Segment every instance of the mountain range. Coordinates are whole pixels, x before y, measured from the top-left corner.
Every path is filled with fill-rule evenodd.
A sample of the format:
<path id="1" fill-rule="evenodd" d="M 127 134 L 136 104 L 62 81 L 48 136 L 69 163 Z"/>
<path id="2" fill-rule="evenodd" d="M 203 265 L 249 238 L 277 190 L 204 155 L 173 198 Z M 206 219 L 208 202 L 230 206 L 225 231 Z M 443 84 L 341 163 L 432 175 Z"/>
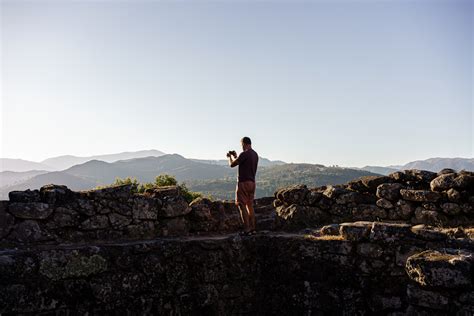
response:
<path id="1" fill-rule="evenodd" d="M 74 190 L 82 190 L 113 183 L 116 178 L 134 177 L 141 182 L 152 182 L 158 174 L 172 174 L 179 182 L 184 182 L 193 190 L 219 198 L 229 198 L 235 189 L 236 169 L 228 168 L 226 160 L 188 159 L 178 154 L 166 154 L 157 150 L 142 150 L 144 151 L 82 157 L 68 155 L 64 156 L 49 158 L 40 162 L 35 162 L 16 159 L 1 159 L 2 167 L 0 174 L 0 199 L 8 199 L 8 192 L 15 190 L 35 189 L 50 183 L 63 184 Z M 405 165 L 384 167 L 376 166 L 368 166 L 361 168 L 328 167 L 317 164 L 304 164 L 286 163 L 282 161 L 274 161 L 261 157 L 259 160 L 257 196 L 265 196 L 273 194 L 275 189 L 282 186 L 299 183 L 303 183 L 312 186 L 343 183 L 364 175 L 387 174 L 402 169 L 420 169 L 438 171 L 444 168 L 452 168 L 456 170 L 474 170 L 474 158 L 434 158 L 412 162 Z M 9 168 L 14 170 L 4 170 Z"/>
<path id="2" fill-rule="evenodd" d="M 87 156 L 80 156 L 66 155 L 48 158 L 40 162 L 27 161 L 22 159 L 0 158 L 0 172 L 7 171 L 23 172 L 25 171 L 38 170 L 57 171 L 64 170 L 78 164 L 81 164 L 93 160 L 98 160 L 106 162 L 115 162 L 115 161 L 153 156 L 156 157 L 164 155 L 166 153 L 153 149 L 151 150 L 144 150 L 132 152 L 125 152 L 110 154 Z"/>
<path id="3" fill-rule="evenodd" d="M 394 165 L 385 167 L 375 166 L 366 166 L 360 169 L 381 174 L 386 175 L 398 170 L 415 169 L 432 171 L 433 172 L 437 172 L 445 168 L 453 169 L 459 171 L 461 170 L 474 171 L 474 158 L 442 158 L 439 157 L 435 158 L 431 158 L 424 160 L 419 160 L 408 163 L 404 165 Z"/>

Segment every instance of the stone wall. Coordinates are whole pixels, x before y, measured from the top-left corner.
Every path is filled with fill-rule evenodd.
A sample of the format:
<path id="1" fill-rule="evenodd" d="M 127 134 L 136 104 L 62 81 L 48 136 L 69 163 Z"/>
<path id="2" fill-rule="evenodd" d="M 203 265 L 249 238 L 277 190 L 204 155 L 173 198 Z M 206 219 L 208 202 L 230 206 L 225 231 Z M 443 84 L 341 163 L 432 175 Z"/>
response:
<path id="1" fill-rule="evenodd" d="M 236 234 L 216 236 L 166 237 L 145 241 L 82 245 L 54 245 L 22 249 L 5 249 L 0 252 L 0 313 L 26 313 L 48 315 L 88 314 L 97 315 L 118 314 L 179 315 L 314 315 L 325 314 L 348 315 L 364 314 L 417 315 L 470 315 L 474 314 L 473 260 L 474 246 L 471 239 L 457 238 L 439 230 L 400 224 L 391 224 L 375 222 L 343 223 L 329 235 L 325 235 L 328 231 L 306 235 L 271 232 L 243 238 Z"/>
<path id="2" fill-rule="evenodd" d="M 10 192 L 10 201 L 0 201 L 0 314 L 81 314 L 240 315 L 244 314 L 281 315 L 357 314 L 410 315 L 474 315 L 474 206 L 473 173 L 445 170 L 439 174 L 416 170 L 409 170 L 384 177 L 368 177 L 355 180 L 345 185 L 314 188 L 293 186 L 277 191 L 274 197 L 255 200 L 259 234 L 243 237 L 235 233 L 240 229 L 239 212 L 233 202 L 198 199 L 188 205 L 177 186 L 149 190 L 143 194 L 134 194 L 127 185 L 76 193 L 63 186 L 49 185 L 36 190 Z"/>
<path id="3" fill-rule="evenodd" d="M 10 201 L 0 201 L 0 247 L 29 244 L 54 244 L 66 242 L 73 243 L 113 240 L 132 240 L 149 239 L 161 236 L 170 236 L 209 233 L 235 232 L 240 229 L 239 210 L 232 201 L 211 201 L 207 199 L 198 199 L 188 205 L 177 186 L 164 187 L 150 190 L 143 194 L 133 194 L 129 185 L 116 186 L 97 190 L 74 192 L 64 186 L 56 185 L 46 185 L 39 190 L 15 191 L 9 193 Z M 260 228 L 271 228 L 274 215 L 272 204 L 273 198 L 263 198 L 255 200 L 255 208 Z"/>
<path id="4" fill-rule="evenodd" d="M 340 223 L 346 221 L 362 220 L 375 221 L 392 221 L 425 224 L 440 226 L 462 226 L 474 224 L 474 173 L 463 171 L 457 173 L 450 169 L 446 169 L 437 174 L 432 172 L 419 170 L 407 170 L 393 173 L 388 176 L 371 176 L 358 179 L 343 185 L 327 186 L 312 188 L 308 188 L 304 185 L 291 186 L 277 191 L 275 195 L 275 204 L 277 216 L 277 227 L 288 230 L 316 226 L 327 223 Z"/>

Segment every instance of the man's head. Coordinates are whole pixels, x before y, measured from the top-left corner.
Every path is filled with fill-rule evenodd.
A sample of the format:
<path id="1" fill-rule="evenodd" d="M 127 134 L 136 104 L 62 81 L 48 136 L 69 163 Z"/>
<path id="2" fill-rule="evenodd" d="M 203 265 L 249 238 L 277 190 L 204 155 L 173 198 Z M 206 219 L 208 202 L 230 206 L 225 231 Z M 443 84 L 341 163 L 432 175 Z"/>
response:
<path id="1" fill-rule="evenodd" d="M 245 151 L 246 150 L 251 148 L 251 139 L 248 137 L 243 137 L 241 140 L 242 149 Z"/>

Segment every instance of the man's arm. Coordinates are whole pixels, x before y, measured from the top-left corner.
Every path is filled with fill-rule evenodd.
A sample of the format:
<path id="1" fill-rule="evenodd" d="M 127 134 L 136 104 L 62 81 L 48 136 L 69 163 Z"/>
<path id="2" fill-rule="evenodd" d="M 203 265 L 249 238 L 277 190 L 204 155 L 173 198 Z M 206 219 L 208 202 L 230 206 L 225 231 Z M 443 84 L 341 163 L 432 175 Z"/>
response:
<path id="1" fill-rule="evenodd" d="M 237 157 L 235 160 L 231 154 L 229 157 L 229 166 L 233 168 L 234 167 L 238 165 L 239 163 L 239 161 Z"/>

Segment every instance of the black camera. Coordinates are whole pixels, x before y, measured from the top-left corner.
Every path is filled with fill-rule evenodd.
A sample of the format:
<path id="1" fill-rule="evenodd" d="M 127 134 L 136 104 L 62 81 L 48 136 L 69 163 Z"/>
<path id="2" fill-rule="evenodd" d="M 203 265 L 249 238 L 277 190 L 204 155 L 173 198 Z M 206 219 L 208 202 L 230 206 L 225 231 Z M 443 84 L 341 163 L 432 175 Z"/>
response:
<path id="1" fill-rule="evenodd" d="M 236 151 L 232 150 L 233 151 L 229 151 L 226 156 L 229 158 L 232 156 L 237 157 L 237 155 Z"/>

